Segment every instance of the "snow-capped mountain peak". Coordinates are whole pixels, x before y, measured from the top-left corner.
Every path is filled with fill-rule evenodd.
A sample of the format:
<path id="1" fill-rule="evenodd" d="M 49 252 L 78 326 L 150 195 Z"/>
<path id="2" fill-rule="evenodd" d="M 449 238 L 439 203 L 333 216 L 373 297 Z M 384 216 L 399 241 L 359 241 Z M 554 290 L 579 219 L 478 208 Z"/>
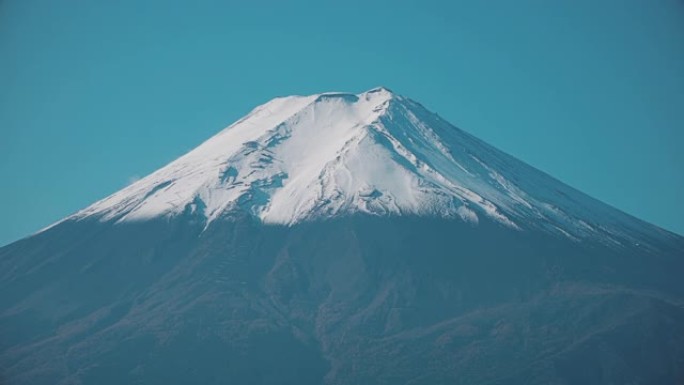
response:
<path id="1" fill-rule="evenodd" d="M 313 95 L 276 98 L 258 107 L 193 150 L 143 179 L 75 214 L 72 218 L 96 217 L 106 221 L 129 221 L 184 214 L 198 215 L 209 225 L 212 221 L 235 212 L 247 213 L 267 223 L 284 224 L 362 213 L 373 215 L 418 215 L 454 218 L 476 224 L 484 216 L 512 229 L 540 228 L 575 239 L 599 233 L 610 239 L 628 239 L 623 223 L 637 231 L 643 223 L 588 197 L 458 129 L 415 102 L 382 86 L 359 94 L 331 92 Z M 619 217 L 623 228 L 613 227 L 611 218 Z"/>

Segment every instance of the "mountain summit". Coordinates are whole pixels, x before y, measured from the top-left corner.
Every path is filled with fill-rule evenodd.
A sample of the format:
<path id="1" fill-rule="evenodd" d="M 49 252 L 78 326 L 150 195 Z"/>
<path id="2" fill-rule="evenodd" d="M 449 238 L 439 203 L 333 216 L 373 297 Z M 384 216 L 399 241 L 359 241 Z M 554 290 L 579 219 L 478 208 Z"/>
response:
<path id="1" fill-rule="evenodd" d="M 599 202 L 458 129 L 415 102 L 381 87 L 360 94 L 334 93 L 277 98 L 261 106 L 188 153 L 146 177 L 38 233 L 0 249 L 0 383 L 16 385 L 191 384 L 317 385 L 386 384 L 440 385 L 445 384 L 684 384 L 684 239 Z"/>
<path id="2" fill-rule="evenodd" d="M 243 212 L 271 224 L 292 224 L 360 213 L 383 216 L 412 215 L 457 218 L 475 224 L 484 216 L 508 227 L 521 230 L 534 228 L 556 233 L 576 240 L 593 238 L 603 242 L 623 244 L 636 243 L 641 232 L 646 231 L 652 236 L 664 236 L 663 232 L 596 201 L 475 138 L 445 121 L 416 102 L 380 87 L 359 94 L 333 93 L 276 98 L 258 107 L 184 156 L 126 188 L 76 214 L 72 218 L 97 217 L 104 221 L 122 222 L 174 216 L 188 212 L 196 213 L 208 225 L 218 218 Z"/>

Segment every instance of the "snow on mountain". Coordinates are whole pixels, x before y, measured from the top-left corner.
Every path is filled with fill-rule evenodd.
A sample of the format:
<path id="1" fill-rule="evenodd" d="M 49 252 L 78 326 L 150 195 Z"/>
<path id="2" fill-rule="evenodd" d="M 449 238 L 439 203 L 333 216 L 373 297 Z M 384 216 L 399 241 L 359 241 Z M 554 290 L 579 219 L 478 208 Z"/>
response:
<path id="1" fill-rule="evenodd" d="M 201 215 L 207 224 L 236 210 L 248 213 L 267 223 L 292 225 L 299 222 L 357 213 L 377 215 L 419 215 L 455 218 L 475 224 L 484 216 L 513 229 L 540 228 L 575 240 L 598 235 L 604 242 L 620 244 L 633 241 L 632 237 L 648 226 L 651 232 L 659 230 L 597 201 L 496 149 L 448 123 L 416 102 L 381 87 L 358 94 L 334 93 L 276 98 L 258 107 L 190 152 L 139 181 L 73 215 L 71 219 L 96 217 L 103 221 L 123 222 L 190 213 Z"/>

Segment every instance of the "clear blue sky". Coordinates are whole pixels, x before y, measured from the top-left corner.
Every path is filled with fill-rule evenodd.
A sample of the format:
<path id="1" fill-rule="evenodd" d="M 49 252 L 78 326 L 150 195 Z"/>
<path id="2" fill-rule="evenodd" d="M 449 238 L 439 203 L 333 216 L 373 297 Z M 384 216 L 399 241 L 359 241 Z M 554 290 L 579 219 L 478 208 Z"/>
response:
<path id="1" fill-rule="evenodd" d="M 29 234 L 125 186 L 133 178 L 147 174 L 190 149 L 249 110 L 275 96 L 336 90 L 360 92 L 381 84 L 418 101 L 460 127 L 569 184 L 627 212 L 680 234 L 684 233 L 684 20 L 684 2 L 678 0 L 478 1 L 184 1 L 106 1 L 0 0 L 0 245 Z"/>

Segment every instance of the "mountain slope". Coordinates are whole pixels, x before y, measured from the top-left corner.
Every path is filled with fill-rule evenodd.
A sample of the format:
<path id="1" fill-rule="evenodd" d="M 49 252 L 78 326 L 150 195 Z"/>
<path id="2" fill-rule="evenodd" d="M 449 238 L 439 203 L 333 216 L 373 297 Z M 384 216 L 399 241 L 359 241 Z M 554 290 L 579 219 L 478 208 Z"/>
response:
<path id="1" fill-rule="evenodd" d="M 181 158 L 128 187 L 34 235 L 0 249 L 0 383 L 15 384 L 221 384 L 226 382 L 256 384 L 655 384 L 684 382 L 684 239 L 600 203 L 450 125 L 415 102 L 382 88 L 355 95 L 338 93 L 276 99 L 260 107 Z"/>

